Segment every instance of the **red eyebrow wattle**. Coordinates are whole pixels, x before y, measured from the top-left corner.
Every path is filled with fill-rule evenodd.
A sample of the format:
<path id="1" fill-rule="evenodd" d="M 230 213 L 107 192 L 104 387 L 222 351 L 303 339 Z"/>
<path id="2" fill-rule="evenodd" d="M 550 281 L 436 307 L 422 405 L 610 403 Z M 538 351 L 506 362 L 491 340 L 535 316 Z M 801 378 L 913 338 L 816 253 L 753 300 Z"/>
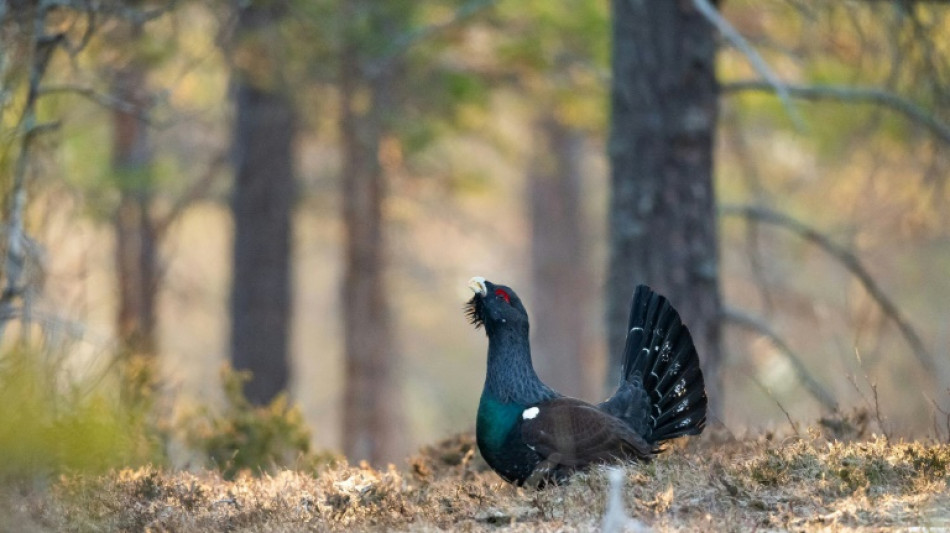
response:
<path id="1" fill-rule="evenodd" d="M 506 303 L 510 304 L 510 295 L 504 290 L 500 288 L 496 288 L 494 292 L 495 294 L 496 295 L 502 297 L 506 302 Z"/>

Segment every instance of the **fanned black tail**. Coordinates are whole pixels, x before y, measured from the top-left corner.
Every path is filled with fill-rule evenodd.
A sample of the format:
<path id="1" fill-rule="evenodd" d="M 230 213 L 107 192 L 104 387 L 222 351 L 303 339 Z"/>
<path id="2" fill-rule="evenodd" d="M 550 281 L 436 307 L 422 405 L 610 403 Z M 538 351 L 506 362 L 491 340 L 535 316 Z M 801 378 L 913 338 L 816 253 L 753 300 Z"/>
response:
<path id="1" fill-rule="evenodd" d="M 621 385 L 614 397 L 602 404 L 602 408 L 624 419 L 649 442 L 654 443 L 686 435 L 695 435 L 702 432 L 706 421 L 707 401 L 703 377 L 698 356 L 689 332 L 668 300 L 644 285 L 639 285 L 635 290 L 628 326 L 626 342 L 624 350 Z"/>

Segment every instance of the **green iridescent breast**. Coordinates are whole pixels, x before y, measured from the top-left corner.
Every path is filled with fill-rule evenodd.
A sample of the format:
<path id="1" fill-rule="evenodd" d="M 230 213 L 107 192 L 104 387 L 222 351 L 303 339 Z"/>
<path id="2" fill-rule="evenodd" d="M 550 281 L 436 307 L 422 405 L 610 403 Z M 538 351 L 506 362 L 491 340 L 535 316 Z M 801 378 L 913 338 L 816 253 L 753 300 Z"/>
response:
<path id="1" fill-rule="evenodd" d="M 479 405 L 476 429 L 480 445 L 490 450 L 500 450 L 509 434 L 518 421 L 525 407 L 515 403 L 505 403 L 483 393 Z"/>
<path id="2" fill-rule="evenodd" d="M 520 484 L 532 473 L 541 460 L 540 456 L 524 443 L 520 429 L 520 424 L 525 406 L 517 403 L 502 402 L 488 394 L 483 394 L 480 401 L 477 419 L 476 434 L 479 450 L 486 461 L 503 479 Z"/>

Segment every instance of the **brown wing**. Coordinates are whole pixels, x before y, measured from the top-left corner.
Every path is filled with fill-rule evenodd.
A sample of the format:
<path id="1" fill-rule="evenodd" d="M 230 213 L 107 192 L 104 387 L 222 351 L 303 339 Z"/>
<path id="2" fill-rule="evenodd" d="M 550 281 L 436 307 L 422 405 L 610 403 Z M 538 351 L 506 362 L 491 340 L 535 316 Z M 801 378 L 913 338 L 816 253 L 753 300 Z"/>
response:
<path id="1" fill-rule="evenodd" d="M 588 464 L 615 461 L 619 459 L 647 459 L 652 456 L 653 447 L 620 420 L 582 401 L 570 398 L 559 398 L 536 405 L 537 411 L 530 409 L 526 412 L 530 417 L 523 417 L 521 433 L 525 443 L 544 458 L 551 467 L 562 466 L 570 468 L 582 467 Z"/>

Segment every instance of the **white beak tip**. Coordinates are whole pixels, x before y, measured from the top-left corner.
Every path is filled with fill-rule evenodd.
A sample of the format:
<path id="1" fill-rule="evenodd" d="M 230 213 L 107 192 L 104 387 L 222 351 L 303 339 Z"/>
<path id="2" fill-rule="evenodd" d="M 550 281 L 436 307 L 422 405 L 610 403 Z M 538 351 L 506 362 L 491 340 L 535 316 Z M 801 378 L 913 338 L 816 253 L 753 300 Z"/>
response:
<path id="1" fill-rule="evenodd" d="M 483 296 L 487 295 L 487 288 L 485 284 L 486 282 L 485 278 L 480 276 L 476 276 L 471 278 L 468 283 L 468 287 L 475 293 Z"/>

